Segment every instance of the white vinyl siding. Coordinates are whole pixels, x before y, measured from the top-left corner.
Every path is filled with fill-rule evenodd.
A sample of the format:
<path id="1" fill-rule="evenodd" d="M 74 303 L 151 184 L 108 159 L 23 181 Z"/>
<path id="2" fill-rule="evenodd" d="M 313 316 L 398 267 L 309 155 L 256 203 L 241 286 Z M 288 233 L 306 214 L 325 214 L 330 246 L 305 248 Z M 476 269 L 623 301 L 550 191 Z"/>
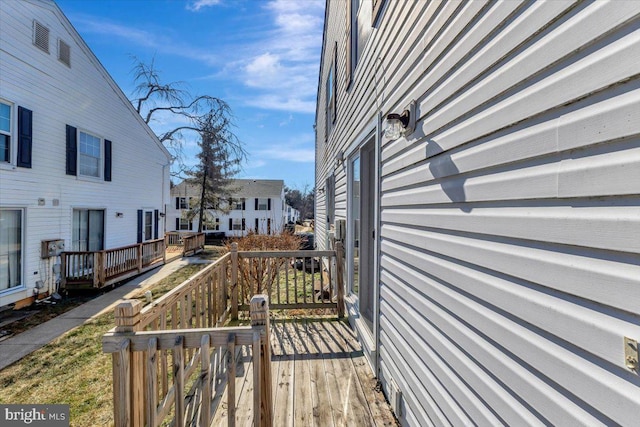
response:
<path id="1" fill-rule="evenodd" d="M 63 239 L 67 252 L 73 250 L 73 209 L 104 209 L 104 248 L 108 249 L 135 244 L 137 240 L 137 211 L 142 206 L 160 210 L 169 205 L 169 155 L 109 75 L 54 2 L 32 1 L 0 1 L 0 100 L 12 105 L 10 165 L 0 161 L 0 209 L 23 208 L 24 221 L 22 254 L 23 268 L 22 286 L 0 293 L 0 307 L 33 297 L 38 291 L 41 297 L 56 290 L 56 278 L 51 265 L 40 259 L 41 240 Z M 76 175 L 66 174 L 67 125 L 85 131 L 102 139 L 99 167 L 102 179 L 107 161 L 104 138 L 112 142 L 112 180 L 109 184 L 99 178 Z M 17 166 L 19 142 L 18 110 L 21 106 L 32 111 L 32 168 Z M 49 28 L 50 56 L 34 45 L 34 19 Z M 58 60 L 55 43 L 59 39 L 69 42 L 73 56 L 71 69 Z M 165 218 L 161 218 L 157 229 L 166 230 Z M 74 165 L 79 167 L 78 138 Z M 35 288 L 38 281 L 44 282 L 44 288 Z"/>
<path id="2" fill-rule="evenodd" d="M 387 2 L 365 47 L 348 90 L 343 86 L 336 90 L 340 107 L 334 129 L 325 142 L 323 115 L 317 116 L 316 184 L 319 188 L 332 173 L 336 180 L 336 219 L 347 219 L 349 168 L 336 166 L 334 158 L 341 150 L 350 156 L 367 135 L 376 133 L 380 168 L 379 251 L 378 376 L 388 397 L 394 382 L 402 393 L 400 423 L 406 425 L 636 425 L 640 407 L 638 375 L 624 365 L 624 336 L 640 340 L 640 154 L 639 2 L 481 2 Z M 325 85 L 334 41 L 345 43 L 346 5 L 329 1 L 320 84 Z M 418 101 L 416 131 L 393 142 L 380 136 L 378 125 L 387 113 L 400 113 L 413 99 Z M 319 246 L 326 240 L 326 195 L 316 194 L 316 230 Z M 318 104 L 324 106 L 325 86 L 318 89 Z M 338 76 L 347 64 L 340 60 Z"/>

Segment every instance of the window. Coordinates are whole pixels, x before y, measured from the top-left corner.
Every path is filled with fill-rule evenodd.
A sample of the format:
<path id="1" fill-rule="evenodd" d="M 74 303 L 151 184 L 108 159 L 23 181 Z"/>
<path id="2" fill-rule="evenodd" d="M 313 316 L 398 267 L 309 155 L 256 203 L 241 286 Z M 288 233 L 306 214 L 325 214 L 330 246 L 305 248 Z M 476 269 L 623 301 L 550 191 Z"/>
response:
<path id="1" fill-rule="evenodd" d="M 240 198 L 242 199 L 232 199 L 231 203 L 232 207 L 232 210 L 245 210 L 246 206 L 245 198 Z"/>
<path id="2" fill-rule="evenodd" d="M 188 197 L 176 197 L 176 209 L 187 209 L 189 208 Z"/>
<path id="3" fill-rule="evenodd" d="M 361 57 L 364 48 L 371 32 L 372 16 L 372 11 L 373 5 L 371 0 L 348 0 L 347 23 L 348 28 L 347 35 L 347 65 L 346 69 L 347 81 L 347 86 L 349 85 L 353 74 Z M 379 0 L 375 6 L 378 7 L 382 0 Z"/>
<path id="4" fill-rule="evenodd" d="M 80 131 L 79 134 L 79 171 L 80 175 L 95 177 L 100 177 L 101 151 L 101 139 L 93 135 Z"/>
<path id="5" fill-rule="evenodd" d="M 12 120 L 11 121 L 12 113 L 12 105 L 2 101 L 0 101 L 0 162 L 11 162 L 11 152 Z"/>
<path id="6" fill-rule="evenodd" d="M 99 251 L 104 249 L 104 210 L 77 209 L 73 211 L 72 238 L 72 246 L 74 251 Z"/>
<path id="7" fill-rule="evenodd" d="M 153 233 L 153 212 L 151 211 L 145 211 L 144 214 L 144 240 L 147 241 L 152 239 Z"/>
<path id="8" fill-rule="evenodd" d="M 266 211 L 271 209 L 271 200 L 268 198 L 257 198 L 256 201 L 255 210 L 260 211 Z"/>
<path id="9" fill-rule="evenodd" d="M 188 219 L 182 218 L 180 218 L 178 224 L 178 230 L 191 230 L 191 223 Z"/>
<path id="10" fill-rule="evenodd" d="M 206 218 L 203 224 L 203 231 L 219 231 L 220 227 L 220 222 L 219 218 Z"/>
<path id="11" fill-rule="evenodd" d="M 234 218 L 230 221 L 232 222 L 231 230 L 245 230 L 245 220 L 242 218 Z"/>
<path id="12" fill-rule="evenodd" d="M 66 127 L 66 175 L 81 176 L 96 178 L 104 177 L 104 181 L 111 181 L 112 177 L 112 142 L 86 132 L 80 131 L 75 127 L 68 125 Z"/>
<path id="13" fill-rule="evenodd" d="M 336 68 L 337 42 L 334 48 L 334 53 L 332 63 L 327 77 L 326 86 L 326 109 L 326 135 L 328 136 L 333 129 L 336 118 Z"/>
<path id="14" fill-rule="evenodd" d="M 20 209 L 0 209 L 0 292 L 4 291 L 8 289 L 18 287 L 22 285 L 22 245 L 23 211 Z"/>
<path id="15" fill-rule="evenodd" d="M 34 20 L 33 23 L 33 44 L 45 52 L 49 54 L 49 29 L 42 24 Z"/>
<path id="16" fill-rule="evenodd" d="M 70 45 L 60 39 L 58 39 L 58 60 L 63 63 L 69 67 L 71 66 L 70 59 Z"/>

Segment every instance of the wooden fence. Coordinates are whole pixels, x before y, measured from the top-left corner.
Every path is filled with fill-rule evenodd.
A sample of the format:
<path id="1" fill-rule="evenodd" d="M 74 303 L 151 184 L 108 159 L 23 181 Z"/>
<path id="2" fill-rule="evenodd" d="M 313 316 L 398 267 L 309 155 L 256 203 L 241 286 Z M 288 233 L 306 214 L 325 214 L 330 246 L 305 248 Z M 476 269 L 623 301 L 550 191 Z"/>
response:
<path id="1" fill-rule="evenodd" d="M 343 251 L 341 242 L 335 251 L 244 251 L 238 252 L 236 246 L 232 245 L 231 254 L 232 292 L 232 317 L 237 318 L 237 310 L 247 310 L 250 296 L 257 294 L 269 295 L 272 309 L 298 309 L 333 308 L 337 307 L 339 316 L 344 317 L 344 290 L 343 267 Z"/>
<path id="2" fill-rule="evenodd" d="M 227 387 L 229 425 L 235 425 L 235 382 L 227 379 L 234 378 L 235 358 L 243 347 L 252 347 L 254 383 L 261 386 L 254 389 L 254 408 L 261 408 L 259 417 L 254 417 L 254 425 L 271 425 L 270 355 L 268 332 L 268 300 L 275 301 L 269 306 L 281 309 L 310 308 L 335 308 L 340 317 L 344 316 L 343 247 L 339 242 L 334 251 L 239 252 L 235 243 L 229 252 L 143 309 L 141 301 L 125 301 L 116 308 L 116 327 L 103 337 L 103 351 L 112 354 L 114 382 L 114 417 L 116 426 L 154 426 L 168 422 L 173 425 L 209 425 L 216 408 L 220 404 L 225 383 Z M 249 327 L 224 327 L 228 318 L 237 319 L 239 311 L 249 309 L 253 325 Z M 258 300 L 247 296 L 261 292 L 268 293 Z"/>
<path id="3" fill-rule="evenodd" d="M 63 252 L 61 256 L 62 288 L 100 288 L 142 273 L 164 262 L 165 258 L 165 243 L 163 238 L 138 244 L 94 252 Z"/>
<path id="4" fill-rule="evenodd" d="M 168 242 L 175 243 L 175 237 L 158 239 L 128 246 L 94 252 L 82 251 L 65 252 L 61 253 L 62 287 L 68 289 L 95 288 L 101 288 L 142 273 L 166 262 L 166 250 Z M 199 253 L 204 249 L 204 234 L 200 233 L 184 237 L 181 242 L 183 246 L 183 257 Z"/>
<path id="5" fill-rule="evenodd" d="M 114 382 L 114 421 L 116 426 L 157 426 L 169 423 L 176 426 L 194 425 L 209 426 L 216 409 L 221 402 L 225 385 L 227 386 L 228 426 L 235 426 L 236 395 L 235 390 L 235 368 L 238 351 L 242 346 L 251 348 L 254 381 L 253 402 L 253 426 L 270 426 L 272 422 L 272 408 L 268 300 L 266 296 L 256 295 L 251 300 L 251 326 L 168 329 L 144 331 L 143 320 L 146 314 L 140 311 L 140 301 L 125 301 L 116 308 L 116 327 L 103 336 L 103 351 L 112 354 Z M 188 325 L 194 319 L 186 319 Z"/>

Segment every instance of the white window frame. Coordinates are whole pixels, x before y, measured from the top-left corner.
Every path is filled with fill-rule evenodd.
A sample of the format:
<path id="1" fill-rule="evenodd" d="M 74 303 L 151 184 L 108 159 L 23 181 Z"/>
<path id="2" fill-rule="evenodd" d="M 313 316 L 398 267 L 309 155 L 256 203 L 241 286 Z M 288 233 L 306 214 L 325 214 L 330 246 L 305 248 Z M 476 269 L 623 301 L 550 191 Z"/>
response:
<path id="1" fill-rule="evenodd" d="M 217 217 L 212 220 L 205 220 L 203 223 L 203 228 L 202 226 L 203 231 L 219 231 L 220 227 L 220 219 Z"/>
<path id="2" fill-rule="evenodd" d="M 258 198 L 258 211 L 267 211 L 269 203 L 268 198 Z"/>
<path id="3" fill-rule="evenodd" d="M 85 179 L 90 179 L 101 180 L 104 175 L 104 139 L 97 135 L 93 133 L 83 129 L 77 129 L 77 169 L 78 177 Z M 100 153 L 98 159 L 98 176 L 93 175 L 83 174 L 81 168 L 81 157 L 84 155 L 89 157 L 96 158 L 93 156 L 89 156 L 81 152 L 81 147 L 82 143 L 81 140 L 82 134 L 89 136 L 98 140 L 99 148 Z"/>
<path id="4" fill-rule="evenodd" d="M 243 203 L 246 203 L 246 199 L 245 198 L 241 198 L 237 199 L 234 198 L 232 204 L 232 210 L 242 210 Z"/>
<path id="5" fill-rule="evenodd" d="M 180 210 L 189 209 L 189 197 L 178 197 L 179 201 L 179 208 Z"/>
<path id="6" fill-rule="evenodd" d="M 188 231 L 191 229 L 190 224 L 191 221 L 187 220 L 189 219 L 183 218 L 181 217 L 179 220 L 179 227 L 177 231 Z"/>
<path id="7" fill-rule="evenodd" d="M 145 209 L 147 210 L 143 210 L 143 241 L 153 240 L 153 233 L 154 229 L 153 224 L 154 219 L 153 218 L 153 210 Z M 147 237 L 147 231 L 149 231 L 149 237 Z"/>
<path id="8" fill-rule="evenodd" d="M 20 214 L 20 259 L 19 257 L 20 267 L 19 271 L 20 275 L 20 282 L 18 285 L 4 289 L 0 289 L 0 295 L 13 292 L 17 290 L 22 290 L 26 288 L 25 275 L 25 229 L 26 231 L 25 221 L 26 217 L 25 212 L 25 208 L 17 207 L 1 207 L 0 211 L 18 211 Z M 0 258 L 0 262 L 2 262 L 2 258 Z M 7 256 L 8 259 L 8 253 Z"/>
<path id="9" fill-rule="evenodd" d="M 242 218 L 233 218 L 232 221 L 232 230 L 230 231 L 242 231 Z"/>
<path id="10" fill-rule="evenodd" d="M 5 167 L 9 165 L 13 166 L 15 162 L 16 144 L 16 125 L 17 121 L 15 113 L 15 104 L 7 100 L 0 98 L 0 103 L 5 105 L 9 107 L 9 131 L 4 131 L 0 129 L 0 134 L 8 136 L 9 140 L 8 153 L 8 157 L 6 161 L 0 161 L 0 166 L 5 166 Z"/>

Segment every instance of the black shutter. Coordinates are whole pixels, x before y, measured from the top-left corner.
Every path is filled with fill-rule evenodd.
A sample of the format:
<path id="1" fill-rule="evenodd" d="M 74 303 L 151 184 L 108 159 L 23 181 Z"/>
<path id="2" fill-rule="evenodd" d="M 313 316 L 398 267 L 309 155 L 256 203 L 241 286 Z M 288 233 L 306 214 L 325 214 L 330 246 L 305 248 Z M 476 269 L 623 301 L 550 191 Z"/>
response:
<path id="1" fill-rule="evenodd" d="M 66 174 L 69 175 L 77 176 L 77 129 L 69 125 L 66 125 Z"/>
<path id="2" fill-rule="evenodd" d="M 32 111 L 19 106 L 18 109 L 18 139 L 17 162 L 17 167 L 32 168 Z"/>
<path id="3" fill-rule="evenodd" d="M 232 218 L 229 218 L 229 229 L 230 231 L 233 230 L 233 222 Z"/>
<path id="4" fill-rule="evenodd" d="M 271 208 L 271 198 L 268 198 L 268 205 L 267 210 L 269 210 L 270 212 Z"/>
<path id="5" fill-rule="evenodd" d="M 259 234 L 259 219 L 257 218 L 255 218 L 255 230 L 256 234 Z"/>
<path id="6" fill-rule="evenodd" d="M 175 200 L 175 206 L 176 210 L 179 210 L 180 208 L 179 197 L 176 197 Z"/>
<path id="7" fill-rule="evenodd" d="M 104 162 L 104 181 L 110 182 L 112 179 L 112 142 L 105 139 L 104 144 L 105 155 Z"/>
<path id="8" fill-rule="evenodd" d="M 243 198 L 242 201 L 242 209 L 243 211 L 246 210 L 246 199 Z"/>
<path id="9" fill-rule="evenodd" d="M 142 243 L 143 239 L 143 211 L 138 209 L 137 214 L 137 243 Z"/>
<path id="10" fill-rule="evenodd" d="M 245 231 L 246 227 L 246 223 L 245 218 L 242 218 L 242 230 Z"/>
<path id="11" fill-rule="evenodd" d="M 192 231 L 193 229 L 193 222 L 191 221 L 189 221 L 189 231 Z"/>
<path id="12" fill-rule="evenodd" d="M 254 209 L 256 212 L 259 208 L 259 200 L 257 197 L 255 200 L 255 205 Z"/>
<path id="13" fill-rule="evenodd" d="M 159 229 L 159 210 L 155 209 L 157 210 L 154 210 L 154 239 L 158 239 Z"/>
<path id="14" fill-rule="evenodd" d="M 180 218 L 176 218 L 176 220 L 175 227 L 176 231 L 180 230 Z"/>
<path id="15" fill-rule="evenodd" d="M 269 218 L 267 218 L 267 234 L 271 235 L 271 219 Z"/>

